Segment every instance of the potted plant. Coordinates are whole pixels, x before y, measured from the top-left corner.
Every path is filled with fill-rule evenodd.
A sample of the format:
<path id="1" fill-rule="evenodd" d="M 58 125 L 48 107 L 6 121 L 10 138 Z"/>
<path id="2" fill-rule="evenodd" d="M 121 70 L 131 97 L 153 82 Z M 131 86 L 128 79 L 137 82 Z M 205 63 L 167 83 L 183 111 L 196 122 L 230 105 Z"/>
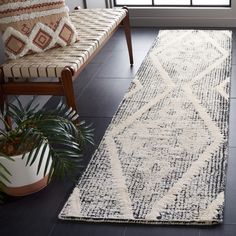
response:
<path id="1" fill-rule="evenodd" d="M 24 108 L 18 98 L 15 105 L 11 103 L 6 104 L 4 111 L 0 119 L 4 126 L 0 131 L 0 190 L 12 196 L 24 196 L 38 191 L 47 185 L 48 182 L 54 177 L 64 178 L 67 177 L 73 177 L 76 169 L 80 166 L 79 163 L 81 160 L 83 147 L 86 142 L 93 144 L 93 136 L 91 126 L 85 126 L 84 122 L 78 122 L 78 116 L 77 112 L 65 106 L 61 101 L 54 110 L 47 111 L 46 109 L 38 110 L 38 105 L 33 105 L 32 99 Z M 13 125 L 9 125 L 9 117 Z"/>

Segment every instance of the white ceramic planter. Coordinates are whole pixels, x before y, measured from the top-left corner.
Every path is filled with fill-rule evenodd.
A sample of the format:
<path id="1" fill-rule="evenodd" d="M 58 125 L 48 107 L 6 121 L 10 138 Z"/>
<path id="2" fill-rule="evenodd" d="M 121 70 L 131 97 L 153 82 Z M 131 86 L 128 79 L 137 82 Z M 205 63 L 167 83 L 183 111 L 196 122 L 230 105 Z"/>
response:
<path id="1" fill-rule="evenodd" d="M 45 157 L 42 162 L 40 170 L 37 176 L 37 169 L 39 162 L 40 158 L 39 158 L 42 151 L 43 146 L 42 146 L 35 161 L 31 166 L 29 165 L 26 166 L 27 157 L 27 153 L 25 157 L 22 161 L 22 155 L 14 156 L 11 158 L 15 161 L 8 160 L 0 155 L 0 161 L 8 170 L 8 171 L 13 175 L 9 177 L 10 183 L 6 182 L 3 178 L 2 181 L 7 185 L 4 189 L 5 192 L 10 195 L 15 196 L 24 196 L 36 192 L 40 190 L 46 186 L 48 181 L 48 175 L 52 161 L 50 159 L 49 167 L 45 177 L 44 174 L 44 169 L 46 164 L 46 160 L 48 155 L 49 149 L 49 147 L 46 148 Z"/>

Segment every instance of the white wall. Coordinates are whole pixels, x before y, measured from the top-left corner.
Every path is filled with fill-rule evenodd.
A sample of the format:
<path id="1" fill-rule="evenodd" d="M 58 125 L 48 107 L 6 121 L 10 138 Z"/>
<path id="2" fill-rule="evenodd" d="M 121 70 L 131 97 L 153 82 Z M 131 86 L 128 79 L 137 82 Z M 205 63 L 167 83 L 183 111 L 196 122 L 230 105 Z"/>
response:
<path id="1" fill-rule="evenodd" d="M 196 8 L 177 8 L 173 9 L 167 8 L 132 8 L 130 10 L 130 14 L 131 22 L 133 26 L 149 26 L 172 27 L 236 27 L 236 0 L 231 0 L 232 4 L 231 8 Z"/>
<path id="2" fill-rule="evenodd" d="M 88 8 L 105 8 L 106 6 L 106 1 L 104 0 L 87 0 L 87 4 Z"/>
<path id="3" fill-rule="evenodd" d="M 83 0 L 66 0 L 66 3 L 67 5 L 70 9 L 71 10 L 75 8 L 77 6 L 83 7 Z"/>
<path id="4" fill-rule="evenodd" d="M 90 8 L 102 8 L 106 7 L 106 0 L 87 0 L 87 7 Z M 83 7 L 83 0 L 66 0 L 66 4 L 68 5 L 70 9 L 72 9 L 76 6 L 81 5 L 79 6 Z"/>

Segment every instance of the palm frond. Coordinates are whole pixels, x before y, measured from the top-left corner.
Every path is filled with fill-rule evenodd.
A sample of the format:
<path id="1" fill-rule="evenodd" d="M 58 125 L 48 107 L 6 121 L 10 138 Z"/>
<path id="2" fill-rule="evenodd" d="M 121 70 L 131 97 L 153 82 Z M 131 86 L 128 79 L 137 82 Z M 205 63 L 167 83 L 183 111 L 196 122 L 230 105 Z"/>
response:
<path id="1" fill-rule="evenodd" d="M 18 124 L 23 121 L 23 120 L 25 116 L 24 110 L 19 109 L 18 106 L 17 106 L 12 103 L 13 104 L 8 104 L 8 106 L 7 115 L 11 117 L 16 124 Z"/>
<path id="2" fill-rule="evenodd" d="M 33 97 L 25 107 L 24 109 L 26 114 L 31 114 L 35 112 L 39 106 L 39 104 L 38 104 L 33 107 L 32 107 L 34 100 L 35 102 L 35 97 Z"/>
<path id="3" fill-rule="evenodd" d="M 19 106 L 19 110 L 22 111 L 20 112 L 24 114 L 25 112 L 25 110 L 22 105 L 18 97 L 15 97 L 17 104 Z"/>
<path id="4" fill-rule="evenodd" d="M 12 176 L 12 175 L 2 163 L 0 163 L 0 179 L 4 179 L 5 181 L 10 182 L 9 177 Z"/>
<path id="5" fill-rule="evenodd" d="M 44 177 L 48 172 L 49 180 L 55 177 L 61 178 L 70 177 L 77 174 L 78 167 L 81 167 L 82 155 L 83 146 L 87 143 L 94 144 L 93 137 L 93 130 L 92 125 L 86 125 L 84 121 L 78 122 L 78 118 L 79 116 L 76 111 L 71 108 L 68 108 L 61 100 L 56 108 L 49 111 L 45 109 L 38 110 L 38 105 L 34 105 L 34 99 L 30 100 L 24 108 L 18 98 L 16 101 L 16 105 L 12 104 L 6 104 L 3 116 L 0 120 L 6 125 L 8 125 L 3 118 L 8 115 L 15 122 L 16 127 L 12 129 L 0 130 L 0 134 L 2 137 L 0 140 L 0 147 L 6 139 L 13 139 L 18 138 L 16 150 L 23 153 L 22 159 L 26 158 L 26 165 L 33 165 L 37 159 L 38 154 L 39 156 L 37 170 L 37 175 L 42 168 L 43 168 Z M 9 174 L 5 168 L 0 165 L 0 177 L 7 179 Z M 45 160 L 45 164 L 44 168 L 42 164 Z"/>
<path id="6" fill-rule="evenodd" d="M 5 130 L 10 130 L 11 128 L 8 123 L 7 123 L 5 119 L 6 115 L 4 113 L 2 118 L 0 115 L 0 120 L 3 124 L 3 125 L 5 128 Z M 2 129 L 1 128 L 1 130 L 2 130 Z"/>
<path id="7" fill-rule="evenodd" d="M 3 190 L 6 185 L 6 183 L 11 183 L 9 178 L 12 176 L 12 175 L 4 165 L 0 162 L 0 204 L 3 204 L 4 202 L 4 198 L 5 196 L 2 191 L 3 191 Z M 13 160 L 7 156 L 1 153 L 0 154 L 1 156 L 13 161 L 15 160 Z"/>
<path id="8" fill-rule="evenodd" d="M 36 158 L 37 158 L 40 151 L 41 151 L 41 147 L 44 142 L 44 141 L 40 139 L 37 144 L 37 148 L 35 148 L 33 153 L 31 154 L 32 156 L 28 159 L 31 159 L 30 166 L 33 165 L 36 160 Z M 44 155 L 44 153 L 41 153 L 41 155 Z"/>
<path id="9" fill-rule="evenodd" d="M 42 162 L 45 155 L 44 155 L 46 152 L 48 144 L 46 143 L 44 144 L 43 145 L 43 146 L 41 154 L 39 158 L 39 162 L 37 170 L 37 174 L 38 174 L 41 168 Z M 40 146 L 39 148 L 41 148 Z"/>

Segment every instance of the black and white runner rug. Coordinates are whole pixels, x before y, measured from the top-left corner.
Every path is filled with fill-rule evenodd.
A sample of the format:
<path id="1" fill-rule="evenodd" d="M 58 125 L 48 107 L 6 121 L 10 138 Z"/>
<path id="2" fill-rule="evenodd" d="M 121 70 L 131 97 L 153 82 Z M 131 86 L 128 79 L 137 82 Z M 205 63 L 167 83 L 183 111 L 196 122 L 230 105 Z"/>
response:
<path id="1" fill-rule="evenodd" d="M 131 86 L 106 132 L 103 139 L 85 171 L 58 217 L 63 219 L 100 222 L 127 222 L 157 224 L 209 224 L 218 223 L 223 220 L 223 212 L 228 138 L 229 92 L 229 84 L 231 73 L 231 31 L 178 30 L 161 31 L 137 73 Z"/>

